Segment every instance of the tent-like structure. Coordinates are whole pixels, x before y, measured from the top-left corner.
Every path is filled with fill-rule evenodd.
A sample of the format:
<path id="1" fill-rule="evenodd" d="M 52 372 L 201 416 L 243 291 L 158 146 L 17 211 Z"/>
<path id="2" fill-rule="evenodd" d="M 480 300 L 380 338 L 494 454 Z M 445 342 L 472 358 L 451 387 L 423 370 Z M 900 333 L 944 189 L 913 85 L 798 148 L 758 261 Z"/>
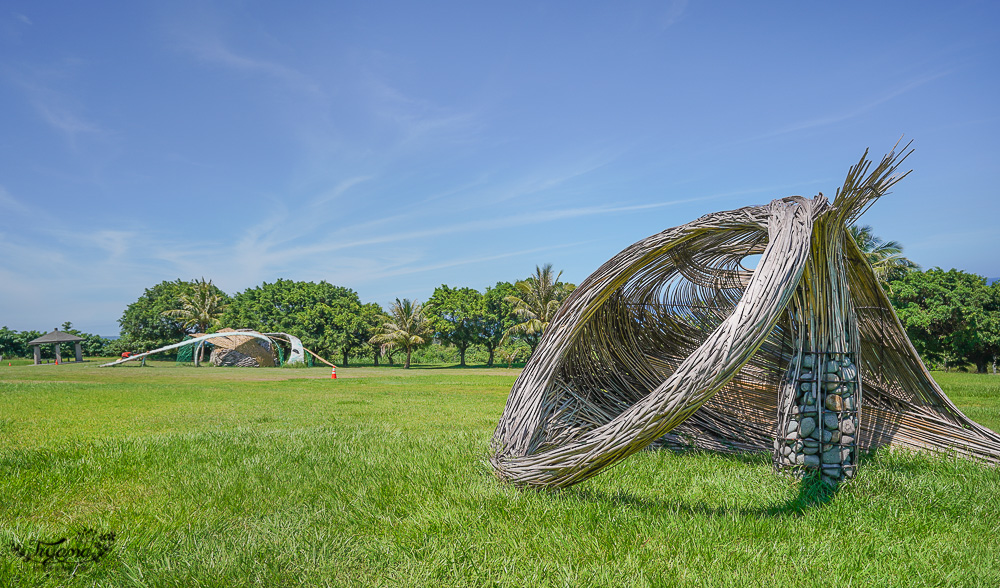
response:
<path id="1" fill-rule="evenodd" d="M 40 364 L 41 354 L 40 346 L 44 344 L 55 344 L 55 358 L 57 363 L 62 362 L 60 344 L 65 343 L 74 343 L 75 357 L 76 362 L 82 362 L 82 354 L 81 343 L 84 339 L 70 333 L 64 332 L 55 329 L 51 332 L 27 343 L 33 347 L 34 366 Z"/>
<path id="2" fill-rule="evenodd" d="M 272 367 L 276 365 L 277 340 L 289 345 L 290 353 L 284 364 L 305 363 L 305 352 L 329 366 L 336 366 L 305 347 L 297 337 L 286 333 L 261 333 L 248 329 L 236 330 L 225 328 L 216 333 L 191 335 L 189 339 L 142 353 L 132 355 L 100 366 L 107 367 L 142 359 L 148 356 L 175 349 L 192 348 L 192 355 L 197 366 L 201 347 L 209 342 L 214 346 L 211 357 L 212 365 L 223 366 L 252 367 Z"/>
<path id="3" fill-rule="evenodd" d="M 927 372 L 866 260 L 846 228 L 903 176 L 893 175 L 904 157 L 894 151 L 873 168 L 866 155 L 850 171 L 832 203 L 821 194 L 813 198 L 789 197 L 764 205 L 711 214 L 637 242 L 611 259 L 584 281 L 562 305 L 511 392 L 493 439 L 492 463 L 500 479 L 517 485 L 560 487 L 577 483 L 655 443 L 728 451 L 772 451 L 775 468 L 799 473 L 818 472 L 831 485 L 854 474 L 859 453 L 884 445 L 955 452 L 994 463 L 1000 462 L 1000 435 L 968 419 L 949 400 Z M 743 266 L 759 255 L 755 270 Z"/>
<path id="4" fill-rule="evenodd" d="M 211 339 L 212 349 L 210 357 L 211 364 L 215 366 L 236 367 L 274 367 L 277 362 L 276 352 L 277 347 L 266 337 L 260 338 L 252 331 L 245 329 L 238 331 L 233 329 L 225 328 L 217 332 L 229 334 Z M 200 351 L 197 345 L 193 352 L 196 363 Z M 203 337 L 204 333 L 198 333 L 191 337 Z"/>

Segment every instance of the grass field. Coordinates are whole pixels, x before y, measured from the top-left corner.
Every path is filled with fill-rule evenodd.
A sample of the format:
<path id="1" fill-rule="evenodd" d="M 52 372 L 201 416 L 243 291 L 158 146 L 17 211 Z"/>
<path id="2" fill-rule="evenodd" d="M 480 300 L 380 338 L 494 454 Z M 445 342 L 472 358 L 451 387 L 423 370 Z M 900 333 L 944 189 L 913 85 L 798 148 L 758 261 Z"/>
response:
<path id="1" fill-rule="evenodd" d="M 857 479 L 836 493 L 774 475 L 767 457 L 645 452 L 577 487 L 555 492 L 524 491 L 498 485 L 485 462 L 489 440 L 516 374 L 514 370 L 343 368 L 332 381 L 327 369 L 235 369 L 179 367 L 169 364 L 98 369 L 95 363 L 1 367 L 0 377 L 0 580 L 6 585 L 77 586 L 208 586 L 371 585 L 482 586 L 487 585 L 786 586 L 1000 586 L 1000 471 L 958 459 L 883 452 L 867 457 Z M 71 536 L 84 528 L 116 533 L 112 550 L 94 564 L 44 566 L 19 560 L 13 549 Z M 982 424 L 1000 429 L 1000 377 L 935 373 L 954 401 Z"/>

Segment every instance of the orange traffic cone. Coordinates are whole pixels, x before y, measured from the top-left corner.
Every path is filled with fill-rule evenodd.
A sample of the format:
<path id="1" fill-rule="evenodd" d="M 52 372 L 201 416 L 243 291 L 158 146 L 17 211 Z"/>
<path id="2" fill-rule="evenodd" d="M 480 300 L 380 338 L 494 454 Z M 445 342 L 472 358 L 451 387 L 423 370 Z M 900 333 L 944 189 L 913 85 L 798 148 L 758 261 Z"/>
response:
<path id="1" fill-rule="evenodd" d="M 331 379 L 336 379 L 337 377 L 336 373 L 336 369 L 335 365 L 332 369 L 332 372 Z"/>

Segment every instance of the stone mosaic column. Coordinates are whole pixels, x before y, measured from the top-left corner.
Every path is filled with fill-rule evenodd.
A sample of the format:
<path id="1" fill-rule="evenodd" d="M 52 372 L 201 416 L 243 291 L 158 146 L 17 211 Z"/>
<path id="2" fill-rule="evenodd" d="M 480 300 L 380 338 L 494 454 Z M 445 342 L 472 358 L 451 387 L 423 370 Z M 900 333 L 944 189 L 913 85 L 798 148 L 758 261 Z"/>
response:
<path id="1" fill-rule="evenodd" d="M 819 471 L 826 482 L 834 484 L 845 478 L 854 477 L 857 460 L 857 437 L 860 400 L 860 376 L 852 353 L 804 352 L 790 369 L 788 380 L 795 387 L 793 400 L 788 406 L 788 411 L 780 441 L 775 447 L 781 451 L 776 463 L 783 469 L 794 469 L 800 472 Z"/>
<path id="2" fill-rule="evenodd" d="M 824 242 L 830 236 L 821 228 L 816 232 L 807 271 L 810 279 L 804 279 L 789 309 L 789 325 L 792 348 L 791 361 L 779 389 L 778 428 L 775 434 L 773 459 L 776 469 L 800 474 L 819 473 L 824 481 L 832 485 L 855 475 L 857 461 L 857 444 L 862 393 L 862 384 L 857 361 L 859 356 L 857 319 L 848 291 L 840 237 L 836 236 Z"/>

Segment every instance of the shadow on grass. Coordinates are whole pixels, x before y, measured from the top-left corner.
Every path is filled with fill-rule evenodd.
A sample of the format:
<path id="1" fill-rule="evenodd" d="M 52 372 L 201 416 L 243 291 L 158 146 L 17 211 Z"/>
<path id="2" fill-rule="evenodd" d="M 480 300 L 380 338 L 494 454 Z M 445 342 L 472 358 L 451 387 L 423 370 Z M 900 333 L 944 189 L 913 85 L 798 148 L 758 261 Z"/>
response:
<path id="1" fill-rule="evenodd" d="M 580 488 L 574 487 L 555 493 L 564 497 L 590 501 L 609 502 L 649 513 L 677 512 L 712 517 L 726 517 L 734 514 L 760 518 L 797 518 L 814 509 L 822 508 L 833 500 L 839 489 L 822 482 L 819 471 L 811 471 L 798 480 L 798 492 L 795 497 L 782 504 L 778 504 L 764 508 L 718 507 L 710 507 L 700 503 L 691 503 L 681 500 L 677 500 L 641 497 L 622 491 L 610 493 L 590 488 Z M 763 460 L 769 461 L 769 454 L 759 453 L 744 453 L 740 454 L 714 454 L 725 459 L 736 461 L 749 465 L 760 465 Z M 692 452 L 700 452 L 700 450 L 679 450 L 683 453 Z M 785 476 L 789 474 L 774 474 Z"/>
<path id="2" fill-rule="evenodd" d="M 430 370 L 468 370 L 491 369 L 510 369 L 513 374 L 515 370 L 524 368 L 524 363 L 514 363 L 511 368 L 507 368 L 506 364 L 495 363 L 492 367 L 482 364 L 461 366 L 460 364 L 411 364 L 411 369 Z"/>
<path id="3" fill-rule="evenodd" d="M 507 368 L 506 364 L 495 363 L 492 367 L 484 364 L 469 365 L 463 366 L 456 364 L 421 364 L 411 363 L 410 368 L 404 368 L 402 363 L 397 363 L 392 365 L 381 363 L 377 366 L 372 363 L 357 362 L 353 362 L 346 366 L 338 365 L 338 368 L 371 368 L 391 370 L 402 370 L 407 369 L 415 371 L 456 370 L 466 371 L 509 369 L 512 375 L 516 375 L 518 371 L 524 367 L 524 363 L 515 363 L 511 368 Z"/>
<path id="4" fill-rule="evenodd" d="M 820 480 L 817 472 L 806 476 L 799 482 L 799 491 L 796 497 L 784 503 L 765 508 L 711 507 L 701 503 L 690 503 L 682 500 L 652 499 L 637 496 L 623 492 L 610 494 L 600 490 L 571 488 L 563 491 L 566 498 L 613 503 L 652 514 L 661 513 L 677 512 L 710 517 L 727 517 L 733 515 L 746 516 L 758 518 L 796 518 L 801 517 L 811 510 L 823 507 L 832 501 L 839 489 L 830 486 Z"/>

